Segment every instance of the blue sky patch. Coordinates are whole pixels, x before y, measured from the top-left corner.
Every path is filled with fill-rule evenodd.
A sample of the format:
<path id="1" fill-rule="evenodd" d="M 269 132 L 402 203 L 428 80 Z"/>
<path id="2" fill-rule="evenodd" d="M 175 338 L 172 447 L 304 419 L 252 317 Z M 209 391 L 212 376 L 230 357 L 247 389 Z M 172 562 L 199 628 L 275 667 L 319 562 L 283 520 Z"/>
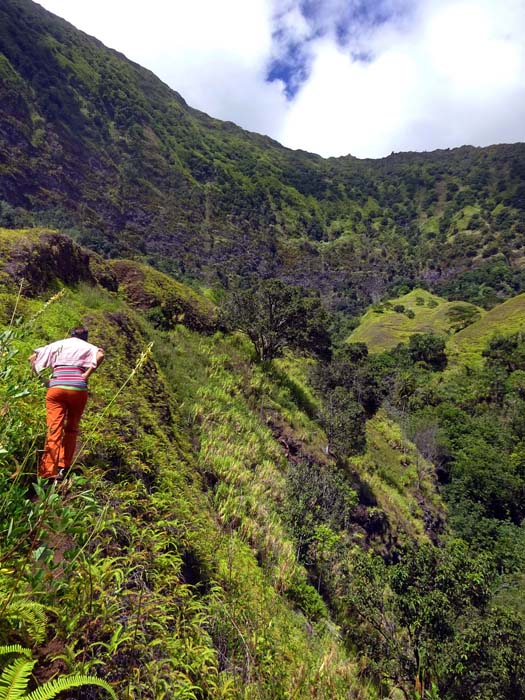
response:
<path id="1" fill-rule="evenodd" d="M 290 101 L 296 95 L 302 85 L 308 78 L 310 70 L 309 45 L 312 40 L 325 36 L 331 36 L 340 47 L 346 49 L 352 60 L 367 63 L 373 61 L 373 55 L 363 44 L 363 40 L 376 28 L 391 22 L 396 23 L 408 14 L 415 0 L 298 0 L 298 7 L 309 28 L 307 34 L 300 43 L 288 28 L 279 27 L 274 31 L 273 38 L 275 45 L 280 48 L 268 67 L 266 78 L 268 82 L 280 80 L 284 83 L 286 96 Z"/>
<path id="2" fill-rule="evenodd" d="M 281 80 L 285 86 L 285 93 L 288 99 L 293 99 L 301 86 L 307 79 L 309 74 L 309 62 L 308 57 L 305 52 L 305 45 L 295 42 L 287 45 L 285 55 L 272 61 L 268 69 L 266 78 L 268 82 L 272 82 L 276 80 Z"/>

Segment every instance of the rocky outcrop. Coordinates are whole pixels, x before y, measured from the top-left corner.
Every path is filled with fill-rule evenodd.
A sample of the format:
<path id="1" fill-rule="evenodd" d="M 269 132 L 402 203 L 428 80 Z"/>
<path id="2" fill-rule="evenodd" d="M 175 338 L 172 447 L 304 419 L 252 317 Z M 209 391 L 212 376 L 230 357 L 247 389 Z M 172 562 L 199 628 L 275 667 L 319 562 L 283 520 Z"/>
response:
<path id="1" fill-rule="evenodd" d="M 80 246 L 67 236 L 51 230 L 41 229 L 15 230 L 0 229 L 0 282 L 19 285 L 23 280 L 24 295 L 35 296 L 60 284 L 73 286 L 81 282 L 100 285 L 109 290 L 114 291 L 118 290 L 118 281 L 111 268 L 100 256 Z"/>

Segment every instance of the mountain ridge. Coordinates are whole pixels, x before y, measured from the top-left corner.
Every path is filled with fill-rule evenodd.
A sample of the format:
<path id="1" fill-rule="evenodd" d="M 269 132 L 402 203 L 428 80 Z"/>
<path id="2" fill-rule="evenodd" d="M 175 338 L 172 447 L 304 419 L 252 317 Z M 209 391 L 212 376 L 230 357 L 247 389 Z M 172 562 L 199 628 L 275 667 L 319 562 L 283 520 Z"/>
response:
<path id="1" fill-rule="evenodd" d="M 425 284 L 435 291 L 486 305 L 523 288 L 521 248 L 525 215 L 525 144 L 395 154 L 378 160 L 359 160 L 352 156 L 326 159 L 301 151 L 293 151 L 268 138 L 212 118 L 188 106 L 183 98 L 148 71 L 124 59 L 27 0 L 6 0 L 1 11 L 0 52 L 4 57 L 1 86 L 0 153 L 2 164 L 0 223 L 10 226 L 41 225 L 67 230 L 82 243 L 109 257 L 138 257 L 175 276 L 227 287 L 248 274 L 271 276 L 319 290 L 329 308 L 354 315 L 382 295 L 392 295 L 401 285 Z M 499 263 L 509 281 L 489 280 Z M 480 278 L 470 282 L 471 270 Z M 498 262 L 496 249 L 506 257 Z"/>

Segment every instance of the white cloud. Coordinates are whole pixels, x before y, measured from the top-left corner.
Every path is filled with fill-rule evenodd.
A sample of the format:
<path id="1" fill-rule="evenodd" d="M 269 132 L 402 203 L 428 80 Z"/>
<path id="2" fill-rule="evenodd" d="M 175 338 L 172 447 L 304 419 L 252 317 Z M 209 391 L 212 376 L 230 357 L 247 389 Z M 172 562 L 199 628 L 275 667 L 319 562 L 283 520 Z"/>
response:
<path id="1" fill-rule="evenodd" d="M 273 18 L 276 28 L 284 33 L 288 39 L 295 41 L 304 41 L 310 35 L 310 26 L 302 13 L 300 8 L 294 0 L 287 0 L 277 3 L 274 13 Z"/>
<path id="2" fill-rule="evenodd" d="M 289 109 L 282 133 L 283 142 L 294 147 L 305 147 L 326 155 L 350 153 L 359 157 L 381 157 L 394 150 L 428 150 L 465 144 L 484 145 L 497 142 L 525 140 L 525 45 L 522 38 L 525 30 L 525 6 L 513 0 L 468 0 L 462 1 L 428 0 L 420 3 L 409 24 L 402 22 L 396 26 L 389 24 L 376 28 L 359 48 L 368 50 L 372 56 L 371 62 L 359 62 L 351 58 L 350 46 L 338 48 L 332 40 L 319 41 L 312 47 L 315 55 L 311 74 Z"/>
<path id="3" fill-rule="evenodd" d="M 360 157 L 380 157 L 394 150 L 425 150 L 469 144 L 479 145 L 525 140 L 525 3 L 521 0 L 384 0 L 371 6 L 357 0 L 319 0 L 316 14 L 306 17 L 298 0 L 151 0 L 76 0 L 41 0 L 42 5 L 154 71 L 195 107 L 249 129 L 271 135 L 289 146 L 331 155 L 351 153 Z M 301 42 L 311 72 L 291 102 L 286 101 L 283 82 L 266 83 L 266 72 L 271 59 L 284 55 L 290 42 Z M 372 22 L 362 11 L 369 7 L 392 16 L 387 23 Z M 335 29 L 344 17 L 349 24 L 344 47 Z M 366 62 L 351 58 L 361 51 L 371 58 Z"/>
<path id="4" fill-rule="evenodd" d="M 347 52 L 335 46 L 333 42 L 322 40 L 314 48 L 315 57 L 311 76 L 290 107 L 283 132 L 283 142 L 295 148 L 303 147 L 306 142 L 311 149 L 324 155 L 337 155 L 350 152 L 360 157 L 379 156 L 390 150 L 390 135 L 402 129 L 407 118 L 413 118 L 413 113 L 407 115 L 407 106 L 418 82 L 418 67 L 408 54 L 394 49 L 385 52 L 370 64 L 352 61 Z"/>

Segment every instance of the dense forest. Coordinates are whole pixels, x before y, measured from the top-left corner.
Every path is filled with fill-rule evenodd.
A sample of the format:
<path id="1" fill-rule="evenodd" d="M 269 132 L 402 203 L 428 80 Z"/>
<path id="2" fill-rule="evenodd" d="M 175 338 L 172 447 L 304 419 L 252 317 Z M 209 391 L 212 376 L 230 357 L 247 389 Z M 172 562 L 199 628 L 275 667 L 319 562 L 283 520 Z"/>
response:
<path id="1" fill-rule="evenodd" d="M 27 0 L 4 0 L 0 11 L 0 698 L 67 699 L 293 700 L 525 700 L 525 325 L 525 144 L 394 155 L 380 160 L 321 159 L 200 113 L 150 73 Z M 44 388 L 26 361 L 34 348 L 65 336 L 79 322 L 88 325 L 92 341 L 106 349 L 106 361 L 93 377 L 75 463 L 64 481 L 54 483 L 35 477 L 45 438 Z"/>

